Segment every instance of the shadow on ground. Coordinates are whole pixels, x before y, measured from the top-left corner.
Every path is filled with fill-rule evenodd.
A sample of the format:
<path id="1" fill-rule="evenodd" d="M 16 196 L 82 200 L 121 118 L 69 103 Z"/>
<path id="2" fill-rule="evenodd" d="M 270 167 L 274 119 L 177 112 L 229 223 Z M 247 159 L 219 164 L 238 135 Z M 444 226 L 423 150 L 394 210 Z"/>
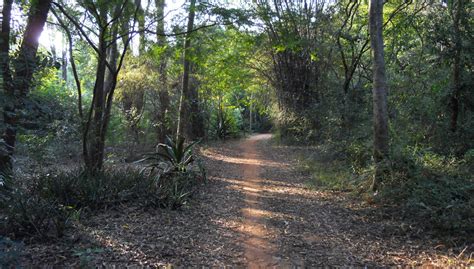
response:
<path id="1" fill-rule="evenodd" d="M 164 266 L 170 264 L 183 267 L 193 267 L 210 266 L 215 267 L 232 266 L 241 267 L 249 265 L 248 247 L 255 242 L 255 248 L 270 246 L 268 250 L 262 250 L 270 255 L 275 267 L 354 266 L 380 267 L 398 265 L 420 265 L 429 263 L 444 266 L 458 253 L 450 253 L 437 239 L 428 239 L 422 234 L 407 233 L 401 222 L 395 217 L 378 220 L 371 215 L 374 210 L 356 206 L 347 194 L 315 191 L 305 187 L 306 177 L 294 169 L 294 158 L 300 147 L 274 147 L 268 136 L 262 136 L 255 142 L 257 153 L 250 156 L 242 149 L 242 140 L 217 143 L 201 149 L 201 157 L 208 168 L 210 182 L 201 188 L 190 203 L 180 210 L 174 211 L 159 209 L 150 210 L 126 206 L 105 210 L 90 218 L 60 241 L 27 244 L 22 259 L 23 266 L 35 265 L 80 266 Z M 244 170 L 254 167 L 259 171 L 257 184 L 249 183 L 249 178 L 244 178 Z M 249 229 L 249 218 L 254 219 L 259 228 Z"/>

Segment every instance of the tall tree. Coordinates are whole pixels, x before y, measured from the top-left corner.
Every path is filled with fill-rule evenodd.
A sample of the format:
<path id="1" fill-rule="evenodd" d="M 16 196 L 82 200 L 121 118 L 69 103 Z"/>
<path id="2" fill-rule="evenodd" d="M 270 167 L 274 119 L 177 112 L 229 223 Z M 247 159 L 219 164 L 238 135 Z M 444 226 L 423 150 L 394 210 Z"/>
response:
<path id="1" fill-rule="evenodd" d="M 188 119 L 190 110 L 190 100 L 188 99 L 189 93 L 189 85 L 191 65 L 190 56 L 189 57 L 191 46 L 191 35 L 194 27 L 195 9 L 196 0 L 190 0 L 189 15 L 188 14 L 187 32 L 185 36 L 185 40 L 183 58 L 183 73 L 181 89 L 180 95 L 179 110 L 178 122 L 176 136 L 188 136 L 189 132 L 188 127 L 189 123 Z"/>
<path id="2" fill-rule="evenodd" d="M 2 144 L 0 150 L 0 172 L 8 172 L 12 167 L 12 159 L 15 148 L 18 120 L 18 110 L 22 108 L 23 99 L 27 97 L 30 85 L 37 65 L 36 60 L 36 56 L 39 44 L 39 38 L 43 30 L 51 6 L 52 0 L 40 0 L 32 2 L 30 7 L 30 11 L 18 54 L 12 61 L 13 69 L 11 68 L 9 55 L 10 51 L 11 18 L 12 0 L 4 0 L 2 15 L 2 30 L 0 38 L 1 69 L 1 73 L 3 80 L 3 88 L 7 101 L 4 108 L 4 117 L 5 129 L 1 139 Z"/>
<path id="3" fill-rule="evenodd" d="M 383 10 L 384 0 L 371 0 L 369 8 L 369 21 L 370 41 L 372 50 L 373 64 L 373 125 L 374 131 L 373 152 L 373 156 L 375 163 L 375 174 L 371 188 L 373 191 L 377 190 L 386 170 L 387 160 L 389 153 L 388 115 L 387 102 L 387 93 L 388 91 L 384 55 L 383 26 Z"/>
<path id="4" fill-rule="evenodd" d="M 117 83 L 117 78 L 122 66 L 124 58 L 129 48 L 130 42 L 136 32 L 134 29 L 137 21 L 137 16 L 139 9 L 137 5 L 126 0 L 123 0 L 118 3 L 103 2 L 97 3 L 89 2 L 86 4 L 83 16 L 94 18 L 93 24 L 97 33 L 78 19 L 69 13 L 63 5 L 55 3 L 55 5 L 75 27 L 79 33 L 81 38 L 86 41 L 95 52 L 97 58 L 97 62 L 92 100 L 87 114 L 83 113 L 82 106 L 79 106 L 79 113 L 82 117 L 81 121 L 83 125 L 83 155 L 86 168 L 89 173 L 96 173 L 102 169 L 104 157 L 106 135 L 110 119 L 115 90 Z M 97 39 L 91 39 L 86 31 L 91 31 L 96 34 Z M 76 83 L 79 94 L 79 103 L 82 103 L 81 98 L 80 83 Z M 131 27 L 121 27 L 124 23 L 128 26 L 131 21 Z M 76 82 L 78 81 L 77 72 L 74 72 Z M 71 56 L 71 65 L 74 66 L 74 60 Z M 118 42 L 122 40 L 120 52 Z M 61 21 L 61 25 L 65 28 L 66 24 Z M 118 32 L 121 28 L 125 32 Z M 62 20 L 57 15 L 58 20 Z M 71 37 L 68 42 L 72 42 Z"/>
<path id="5" fill-rule="evenodd" d="M 167 122 L 168 118 L 168 114 L 170 103 L 170 99 L 168 91 L 168 87 L 167 66 L 168 63 L 167 44 L 166 36 L 164 35 L 165 31 L 164 16 L 165 0 L 155 0 L 157 21 L 157 45 L 166 50 L 161 56 L 159 64 L 159 88 L 158 92 L 159 102 L 159 107 L 156 113 L 158 125 L 157 127 L 158 137 L 158 142 L 165 142 L 166 136 L 169 135 L 169 131 Z"/>
<path id="6" fill-rule="evenodd" d="M 464 16 L 464 12 L 465 0 L 454 0 L 451 4 L 451 9 L 453 24 L 453 31 L 454 51 L 452 69 L 452 76 L 453 84 L 450 99 L 451 112 L 450 127 L 451 131 L 455 132 L 457 129 L 459 113 L 459 101 L 462 84 L 462 49 L 463 49 L 461 33 L 461 23 Z"/>

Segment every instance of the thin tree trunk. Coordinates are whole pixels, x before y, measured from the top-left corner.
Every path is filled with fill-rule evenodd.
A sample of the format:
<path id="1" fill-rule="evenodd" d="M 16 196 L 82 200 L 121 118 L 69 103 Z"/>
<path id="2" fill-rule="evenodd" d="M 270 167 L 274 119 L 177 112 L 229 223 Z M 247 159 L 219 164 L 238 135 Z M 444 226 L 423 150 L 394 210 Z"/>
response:
<path id="1" fill-rule="evenodd" d="M 193 29 L 194 24 L 195 10 L 195 6 L 196 0 L 190 0 L 190 7 L 188 20 L 187 27 L 187 33 L 185 38 L 184 51 L 184 56 L 183 54 L 184 62 L 183 67 L 184 67 L 179 107 L 179 115 L 178 120 L 176 137 L 178 138 L 179 136 L 188 135 L 188 132 L 184 133 L 187 128 L 188 127 L 184 125 L 189 125 L 189 122 L 187 122 L 188 116 L 189 111 L 190 113 L 190 107 L 189 100 L 185 97 L 189 96 L 189 83 L 190 67 L 191 63 L 189 59 L 189 52 L 191 45 L 191 38 L 190 36 Z"/>
<path id="2" fill-rule="evenodd" d="M 204 124 L 202 115 L 200 107 L 200 101 L 198 87 L 199 87 L 197 79 L 192 78 L 190 82 L 189 91 L 189 96 L 186 96 L 189 103 L 189 107 L 190 109 L 189 114 L 190 122 L 189 135 L 188 135 L 191 139 L 200 138 L 204 137 Z"/>
<path id="3" fill-rule="evenodd" d="M 159 108 L 157 112 L 157 120 L 158 126 L 157 130 L 158 142 L 165 142 L 166 137 L 170 132 L 168 124 L 168 113 L 170 104 L 170 100 L 168 90 L 168 82 L 167 71 L 168 55 L 166 51 L 162 56 L 160 60 L 159 67 L 159 72 L 160 76 L 159 81 L 160 86 L 158 94 L 159 102 Z M 157 45 L 164 48 L 167 44 L 166 36 L 164 36 L 165 28 L 164 20 L 164 16 L 165 0 L 155 0 L 155 4 L 157 9 L 157 13 L 156 15 L 158 19 L 157 28 Z"/>
<path id="4" fill-rule="evenodd" d="M 135 0 L 135 4 L 138 8 L 138 15 L 137 13 L 138 19 L 138 28 L 140 32 L 139 35 L 139 55 L 143 55 L 146 50 L 146 46 L 145 31 L 145 14 L 144 10 L 141 5 L 141 0 Z"/>
<path id="5" fill-rule="evenodd" d="M 386 163 L 389 153 L 388 115 L 387 108 L 387 81 L 385 71 L 384 49 L 383 34 L 383 6 L 384 0 L 371 0 L 369 10 L 370 37 L 373 56 L 373 112 L 374 136 L 373 155 L 375 163 L 375 174 L 371 188 L 373 191 L 377 190 L 383 178 L 386 171 Z"/>
<path id="6" fill-rule="evenodd" d="M 63 46 L 61 61 L 61 66 L 62 78 L 67 84 L 67 78 L 68 80 L 67 73 L 67 48 L 65 44 Z"/>
<path id="7" fill-rule="evenodd" d="M 463 0 L 453 1 L 453 18 L 454 40 L 455 44 L 454 59 L 452 68 L 453 80 L 453 89 L 450 98 L 451 117 L 450 122 L 450 128 L 452 132 L 456 132 L 458 123 L 459 111 L 459 93 L 461 89 L 461 57 L 462 43 L 460 31 L 460 20 L 462 15 L 463 7 Z"/>
<path id="8" fill-rule="evenodd" d="M 252 133 L 253 117 L 253 94 L 252 92 L 250 97 L 249 112 L 249 132 Z"/>

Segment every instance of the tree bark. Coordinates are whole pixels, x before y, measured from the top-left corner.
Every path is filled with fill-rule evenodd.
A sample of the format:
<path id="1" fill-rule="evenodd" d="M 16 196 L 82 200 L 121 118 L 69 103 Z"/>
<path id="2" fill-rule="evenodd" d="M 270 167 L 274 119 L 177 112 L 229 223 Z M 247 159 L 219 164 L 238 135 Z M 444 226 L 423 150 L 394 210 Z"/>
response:
<path id="1" fill-rule="evenodd" d="M 27 23 L 18 55 L 13 61 L 15 69 L 15 74 L 13 78 L 10 71 L 9 47 L 10 25 L 12 2 L 11 0 L 4 0 L 4 7 L 2 11 L 3 20 L 2 21 L 2 33 L 0 41 L 0 47 L 2 59 L 1 63 L 2 67 L 3 85 L 6 96 L 7 102 L 4 109 L 4 120 L 6 127 L 2 136 L 3 144 L 0 150 L 0 172 L 9 172 L 12 167 L 12 157 L 14 152 L 16 140 L 16 133 L 18 118 L 16 111 L 21 108 L 22 99 L 27 96 L 32 78 L 36 68 L 36 56 L 39 44 L 39 38 L 43 30 L 51 4 L 52 0 L 39 0 L 31 6 L 28 18 Z"/>
<path id="2" fill-rule="evenodd" d="M 370 37 L 373 59 L 373 116 L 374 134 L 373 155 L 375 163 L 375 174 L 371 188 L 374 192 L 377 190 L 386 172 L 387 160 L 389 153 L 388 113 L 387 104 L 387 82 L 385 68 L 384 51 L 383 32 L 383 8 L 384 0 L 371 0 L 369 10 L 369 19 Z"/>
<path id="3" fill-rule="evenodd" d="M 451 111 L 450 124 L 450 129 L 452 132 L 456 132 L 458 123 L 459 111 L 459 94 L 461 90 L 461 71 L 462 67 L 461 64 L 462 43 L 460 26 L 460 22 L 462 15 L 463 10 L 464 0 L 453 1 L 453 13 L 454 47 L 454 56 L 452 69 L 453 89 L 450 98 L 450 107 Z"/>
<path id="4" fill-rule="evenodd" d="M 190 0 L 190 7 L 187 26 L 187 32 L 185 37 L 184 52 L 183 74 L 181 91 L 180 95 L 179 112 L 176 137 L 189 135 L 188 129 L 189 123 L 188 118 L 190 110 L 190 105 L 189 100 L 185 97 L 189 97 L 189 83 L 190 71 L 191 63 L 189 59 L 189 53 L 191 46 L 191 33 L 193 29 L 194 24 L 195 10 L 195 6 L 196 0 Z"/>
<path id="5" fill-rule="evenodd" d="M 93 173 L 102 170 L 105 141 L 102 141 L 102 125 L 104 117 L 106 94 L 105 89 L 106 83 L 105 79 L 106 73 L 107 50 L 105 42 L 105 30 L 102 30 L 99 37 L 100 41 L 99 46 L 99 56 L 96 73 L 96 78 L 93 93 L 93 100 L 92 104 L 93 108 L 93 113 L 90 125 L 90 135 L 86 133 L 84 143 L 87 150 L 84 153 L 85 162 L 88 172 Z"/>
<path id="6" fill-rule="evenodd" d="M 141 5 L 141 0 L 135 0 L 135 5 L 137 6 L 138 10 L 137 16 L 138 18 L 138 28 L 140 32 L 139 35 L 139 55 L 143 55 L 145 53 L 146 49 L 145 26 L 145 14 L 144 10 Z"/>
<path id="7" fill-rule="evenodd" d="M 204 123 L 201 111 L 199 96 L 199 90 L 198 92 L 199 85 L 197 80 L 194 77 L 191 81 L 189 88 L 189 95 L 187 97 L 189 104 L 190 111 L 189 112 L 190 121 L 190 125 L 188 137 L 191 139 L 201 138 L 205 136 L 204 127 Z"/>
<path id="8" fill-rule="evenodd" d="M 168 122 L 168 114 L 170 103 L 170 99 L 168 91 L 168 82 L 167 71 L 168 55 L 166 51 L 162 56 L 160 60 L 159 67 L 159 75 L 160 73 L 159 82 L 160 88 L 158 89 L 159 107 L 156 113 L 157 119 L 157 130 L 158 142 L 164 143 L 166 138 L 170 133 Z M 164 36 L 165 28 L 164 20 L 164 16 L 165 0 L 155 0 L 155 4 L 157 9 L 157 13 L 156 15 L 158 19 L 156 33 L 157 31 L 157 45 L 164 48 L 167 44 L 166 36 Z"/>
<path id="9" fill-rule="evenodd" d="M 10 61 L 9 53 L 10 47 L 10 34 L 11 30 L 10 23 L 11 20 L 12 0 L 3 0 L 2 21 L 2 27 L 0 35 L 0 64 L 3 83 L 2 85 L 4 94 L 6 98 L 3 113 L 5 128 L 2 135 L 2 140 L 0 140 L 0 173 L 5 173 L 10 171 L 12 167 L 12 157 L 15 145 L 15 141 L 16 129 L 15 130 L 16 120 L 14 106 L 14 94 L 10 69 L 9 65 Z"/>
<path id="10" fill-rule="evenodd" d="M 61 69 L 62 79 L 67 83 L 68 76 L 67 75 L 67 63 L 68 65 L 67 56 L 67 48 L 65 44 L 63 44 L 63 47 L 61 59 Z"/>

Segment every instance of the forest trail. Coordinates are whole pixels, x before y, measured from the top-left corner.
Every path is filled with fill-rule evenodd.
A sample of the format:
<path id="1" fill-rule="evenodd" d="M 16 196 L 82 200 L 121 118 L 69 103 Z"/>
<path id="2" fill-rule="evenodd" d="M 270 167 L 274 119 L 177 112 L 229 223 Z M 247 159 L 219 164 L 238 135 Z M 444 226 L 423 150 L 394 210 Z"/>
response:
<path id="1" fill-rule="evenodd" d="M 265 161 L 261 159 L 256 149 L 256 143 L 262 140 L 267 140 L 272 137 L 266 133 L 262 135 L 255 135 L 241 142 L 241 147 L 243 155 L 242 158 L 243 162 L 242 166 L 243 178 L 243 186 L 242 190 L 245 194 L 245 203 L 246 207 L 242 209 L 245 230 L 250 236 L 245 241 L 245 257 L 249 268 L 266 268 L 280 265 L 278 258 L 274 258 L 276 254 L 276 247 L 265 238 L 271 233 L 267 228 L 267 221 L 257 213 L 261 211 L 259 204 L 259 193 L 263 192 L 262 181 L 259 177 L 260 171 L 260 165 L 265 165 Z"/>
<path id="2" fill-rule="evenodd" d="M 298 170 L 297 158 L 299 154 L 308 154 L 309 148 L 275 145 L 267 133 L 243 139 L 214 143 L 200 148 L 200 156 L 208 171 L 209 183 L 202 186 L 189 203 L 179 210 L 150 209 L 127 205 L 102 211 L 84 221 L 74 232 L 62 240 L 28 244 L 22 256 L 22 265 L 27 268 L 37 264 L 73 267 L 83 266 L 90 267 L 160 267 L 172 265 L 179 267 L 199 267 L 298 268 L 328 266 L 361 266 L 378 267 L 393 266 L 448 265 L 450 258 L 458 254 L 449 252 L 439 241 L 425 237 L 388 215 L 378 216 L 377 210 L 366 206 L 362 207 L 343 193 L 314 190 L 307 187 L 308 175 Z"/>

